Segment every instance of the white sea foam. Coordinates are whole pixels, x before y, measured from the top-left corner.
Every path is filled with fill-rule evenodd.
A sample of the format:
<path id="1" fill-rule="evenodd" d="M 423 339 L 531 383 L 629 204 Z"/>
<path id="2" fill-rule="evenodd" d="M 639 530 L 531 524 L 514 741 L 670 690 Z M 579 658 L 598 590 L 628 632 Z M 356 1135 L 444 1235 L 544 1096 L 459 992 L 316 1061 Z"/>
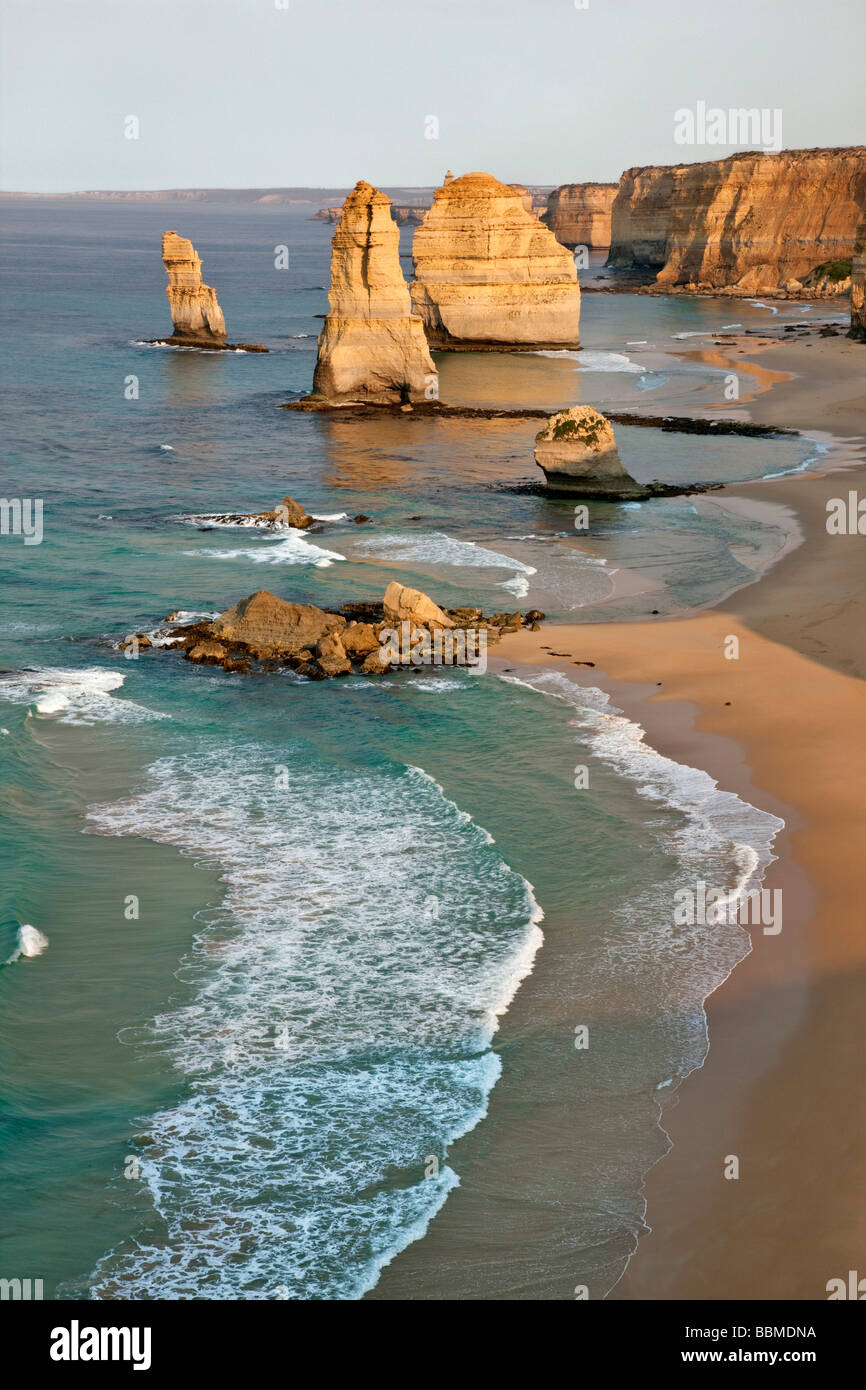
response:
<path id="1" fill-rule="evenodd" d="M 666 757 L 646 743 L 644 730 L 620 712 L 601 689 L 579 686 L 560 671 L 543 671 L 522 679 L 509 674 L 501 679 L 530 687 L 570 703 L 576 710 L 583 733 L 589 736 L 596 754 L 635 784 L 641 796 L 675 807 L 689 818 L 687 827 L 677 835 L 677 850 L 697 853 L 729 846 L 734 857 L 756 855 L 745 884 L 753 885 L 773 859 L 772 842 L 785 825 L 779 818 L 750 805 L 735 794 L 723 791 L 708 773 Z"/>
<path id="2" fill-rule="evenodd" d="M 153 647 L 168 647 L 176 645 L 183 640 L 182 636 L 175 635 L 174 629 L 179 626 L 185 626 L 201 621 L 211 621 L 221 615 L 215 611 L 203 611 L 177 610 L 170 621 L 170 625 L 166 623 L 149 630 L 145 634 Z M 126 644 L 128 639 L 124 638 L 115 645 L 121 650 Z"/>
<path id="3" fill-rule="evenodd" d="M 722 332 L 743 327 L 741 323 L 726 324 L 716 329 L 695 331 L 686 331 L 673 334 L 673 338 L 678 340 L 696 337 L 713 337 Z"/>
<path id="4" fill-rule="evenodd" d="M 316 545 L 307 539 L 304 531 L 287 527 L 278 540 L 271 542 L 262 541 L 258 546 L 233 549 L 205 548 L 183 552 L 188 556 L 230 560 L 247 560 L 256 563 L 299 565 L 311 565 L 321 568 L 328 567 L 334 562 L 347 558 L 341 554 Z"/>
<path id="5" fill-rule="evenodd" d="M 123 686 L 125 675 L 116 672 L 97 667 L 81 669 L 37 668 L 0 675 L 0 698 L 18 704 L 32 704 L 38 716 L 60 715 L 64 724 L 87 725 L 104 722 L 131 723 L 168 717 L 130 701 L 114 698 L 113 692 Z"/>
<path id="6" fill-rule="evenodd" d="M 664 756 L 645 742 L 643 729 L 620 713 L 601 689 L 579 686 L 563 673 L 549 670 L 501 678 L 566 702 L 574 711 L 578 742 L 588 747 L 593 757 L 627 780 L 640 795 L 673 813 L 667 830 L 652 822 L 676 869 L 673 881 L 692 887 L 699 878 L 726 892 L 730 902 L 738 901 L 760 886 L 768 865 L 774 861 L 773 842 L 785 822 L 722 789 L 708 773 Z M 669 884 L 660 895 L 657 888 L 637 895 L 628 910 L 636 924 L 603 937 L 598 953 L 621 984 L 632 972 L 646 999 L 655 991 L 660 1008 L 694 1012 L 751 949 L 750 935 L 739 924 L 699 925 L 679 931 L 674 927 L 672 890 Z M 699 1064 L 706 1049 L 706 1020 L 701 1009 L 700 1023 L 683 1055 L 691 1055 L 682 1074 Z"/>
<path id="7" fill-rule="evenodd" d="M 419 533 L 375 535 L 356 543 L 355 553 L 370 554 L 388 562 L 394 561 L 473 568 L 495 568 L 513 571 L 513 576 L 497 585 L 523 597 L 529 590 L 529 577 L 537 573 L 535 567 L 471 541 L 461 540 L 442 533 Z"/>
<path id="8" fill-rule="evenodd" d="M 633 361 L 625 354 L 613 352 L 582 349 L 578 350 L 558 349 L 560 350 L 540 350 L 532 354 L 544 357 L 570 359 L 575 361 L 581 370 L 589 372 L 644 373 L 647 369 Z"/>
<path id="9" fill-rule="evenodd" d="M 9 965 L 14 963 L 20 959 L 36 958 L 46 950 L 49 944 L 48 938 L 39 930 L 32 925 L 24 924 L 18 928 L 16 947 L 5 963 Z"/>
<path id="10" fill-rule="evenodd" d="M 505 864 L 489 836 L 422 770 L 389 764 L 358 770 L 318 762 L 306 748 L 254 746 L 162 760 L 151 768 L 148 789 L 127 800 L 90 810 L 91 825 L 99 834 L 143 836 L 172 845 L 220 870 L 226 893 L 216 921 L 202 931 L 182 972 L 186 992 L 178 1005 L 153 1020 L 141 1041 L 159 1044 L 172 1059 L 187 1090 L 178 1102 L 147 1119 L 142 1171 L 165 1233 L 138 1237 L 102 1260 L 91 1281 L 95 1296 L 118 1298 L 354 1298 L 373 1285 L 382 1266 L 424 1229 L 458 1179 L 445 1160 L 450 1144 L 482 1119 L 501 1064 L 488 1045 L 541 941 L 540 910 L 528 882 Z M 427 1155 L 439 1156 L 439 1173 L 424 1176 Z M 289 768 L 284 787 L 274 763 Z"/>
<path id="11" fill-rule="evenodd" d="M 814 451 L 800 464 L 791 468 L 762 475 L 763 480 L 775 479 L 806 471 L 818 465 L 833 447 L 833 442 L 812 441 Z"/>

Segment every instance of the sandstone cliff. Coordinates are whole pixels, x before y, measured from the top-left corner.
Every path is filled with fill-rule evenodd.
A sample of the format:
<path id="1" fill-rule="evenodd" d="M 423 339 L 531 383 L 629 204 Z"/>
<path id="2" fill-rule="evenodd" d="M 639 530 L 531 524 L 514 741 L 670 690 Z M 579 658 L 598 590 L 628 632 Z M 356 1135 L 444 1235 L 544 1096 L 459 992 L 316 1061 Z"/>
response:
<path id="1" fill-rule="evenodd" d="M 609 265 L 659 268 L 656 283 L 660 289 L 752 295 L 804 293 L 803 280 L 819 266 L 852 258 L 855 229 L 866 197 L 866 146 L 847 148 L 736 154 L 722 160 L 676 166 L 633 169 L 624 172 L 613 206 Z"/>
<path id="2" fill-rule="evenodd" d="M 413 253 L 416 277 L 412 287 L 413 306 L 422 319 L 431 347 L 509 349 L 576 347 L 579 341 L 580 292 L 573 258 L 536 216 L 525 210 L 519 192 L 485 173 L 470 173 L 447 183 L 434 194 L 434 202 L 414 236 Z"/>
<path id="3" fill-rule="evenodd" d="M 226 329 L 223 315 L 214 289 L 201 283 L 201 260 L 191 242 L 174 231 L 166 231 L 162 239 L 162 257 L 169 279 L 167 291 L 173 322 L 173 335 L 175 339 L 192 345 L 225 346 Z"/>
<path id="4" fill-rule="evenodd" d="M 524 185 L 517 183 L 509 185 L 519 195 L 524 210 L 531 213 L 533 210 L 533 193 Z"/>
<path id="5" fill-rule="evenodd" d="M 860 221 L 855 241 L 852 271 L 851 296 L 851 327 L 850 336 L 866 342 L 866 211 L 864 211 Z"/>
<path id="6" fill-rule="evenodd" d="M 541 218 L 563 245 L 573 248 L 577 246 L 608 247 L 611 243 L 611 208 L 618 189 L 618 184 L 601 183 L 563 184 L 549 195 L 546 211 Z"/>
<path id="7" fill-rule="evenodd" d="M 665 262 L 668 227 L 672 203 L 675 169 L 671 166 L 649 166 L 626 170 L 621 177 L 611 210 L 611 239 L 607 266 L 627 268 L 635 267 L 660 268 Z"/>
<path id="8" fill-rule="evenodd" d="M 395 404 L 438 398 L 438 377 L 428 349 L 421 320 L 412 315 L 410 296 L 399 262 L 399 230 L 391 216 L 389 198 L 362 180 L 347 198 L 332 243 L 330 306 L 319 340 L 313 394 L 335 403 Z"/>

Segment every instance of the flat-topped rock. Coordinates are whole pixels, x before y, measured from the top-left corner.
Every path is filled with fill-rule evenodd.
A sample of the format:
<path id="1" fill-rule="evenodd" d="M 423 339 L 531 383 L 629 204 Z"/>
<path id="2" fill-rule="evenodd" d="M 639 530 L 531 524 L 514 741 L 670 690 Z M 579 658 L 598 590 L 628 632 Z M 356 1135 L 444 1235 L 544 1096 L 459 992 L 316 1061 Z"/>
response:
<path id="1" fill-rule="evenodd" d="M 523 203 L 520 191 L 486 173 L 471 173 L 447 182 L 434 194 L 434 201 L 413 239 L 414 279 L 411 299 L 432 347 L 464 349 L 521 349 L 579 346 L 580 293 L 573 256 Z"/>
<path id="2" fill-rule="evenodd" d="M 310 605 L 290 603 L 264 589 L 240 600 L 210 624 L 210 634 L 224 644 L 239 643 L 249 648 L 257 655 L 289 654 L 313 647 L 328 633 L 338 631 L 346 625 L 345 618 Z"/>

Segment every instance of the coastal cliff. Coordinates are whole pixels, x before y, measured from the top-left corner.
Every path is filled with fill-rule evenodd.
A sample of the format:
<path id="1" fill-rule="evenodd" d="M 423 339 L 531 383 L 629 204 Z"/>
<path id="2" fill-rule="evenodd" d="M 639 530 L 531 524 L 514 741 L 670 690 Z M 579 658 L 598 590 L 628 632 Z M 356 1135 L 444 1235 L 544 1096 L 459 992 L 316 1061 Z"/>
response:
<path id="1" fill-rule="evenodd" d="M 412 317 L 410 295 L 399 263 L 399 229 L 392 218 L 389 198 L 362 180 L 346 199 L 332 242 L 330 306 L 319 340 L 313 395 L 336 404 L 362 403 L 381 405 L 436 399 L 438 377 L 425 340 L 421 318 Z"/>
<path id="2" fill-rule="evenodd" d="M 487 174 L 475 172 L 449 182 L 435 192 L 433 205 L 414 236 L 413 254 L 416 278 L 412 286 L 412 304 L 422 319 L 430 346 L 467 349 L 496 348 L 578 347 L 579 340 L 580 292 L 573 258 L 533 213 L 526 211 L 520 192 Z"/>
<path id="3" fill-rule="evenodd" d="M 866 212 L 864 212 L 857 231 L 854 249 L 851 283 L 851 323 L 850 336 L 861 341 L 866 341 Z"/>
<path id="4" fill-rule="evenodd" d="M 582 245 L 593 247 L 608 247 L 611 243 L 611 210 L 619 185 L 610 183 L 579 183 L 562 185 L 549 194 L 546 211 L 540 217 L 560 243 L 570 248 Z"/>
<path id="5" fill-rule="evenodd" d="M 610 249 L 606 265 L 617 268 L 660 268 L 665 264 L 668 229 L 673 195 L 675 168 L 671 166 L 648 166 L 643 168 L 632 168 L 623 172 L 611 209 Z"/>
<path id="6" fill-rule="evenodd" d="M 748 152 L 705 163 L 635 169 L 624 172 L 612 210 L 610 266 L 658 268 L 656 283 L 660 290 L 740 294 L 805 294 L 845 292 L 845 275 L 813 277 L 811 284 L 804 281 L 818 268 L 850 260 L 866 191 L 866 147 L 781 152 L 777 154 Z"/>
<path id="7" fill-rule="evenodd" d="M 427 206 L 401 205 L 391 204 L 391 215 L 397 226 L 412 225 L 419 225 L 423 220 Z M 343 210 L 341 206 L 322 207 L 312 216 L 311 220 L 327 222 L 334 224 L 339 223 Z"/>
<path id="8" fill-rule="evenodd" d="M 170 281 L 166 289 L 172 315 L 174 339 L 192 346 L 224 346 L 226 342 L 226 329 L 223 314 L 218 303 L 215 289 L 202 283 L 201 272 L 201 260 L 191 242 L 174 231 L 165 231 L 162 240 L 162 258 Z"/>

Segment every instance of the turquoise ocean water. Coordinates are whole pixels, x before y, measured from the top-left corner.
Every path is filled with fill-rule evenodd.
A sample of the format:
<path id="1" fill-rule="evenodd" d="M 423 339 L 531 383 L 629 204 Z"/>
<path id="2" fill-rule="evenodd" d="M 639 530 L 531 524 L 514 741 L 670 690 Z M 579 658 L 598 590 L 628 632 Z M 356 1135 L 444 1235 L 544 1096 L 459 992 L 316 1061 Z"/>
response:
<path id="1" fill-rule="evenodd" d="M 323 605 L 380 595 L 393 576 L 428 590 L 442 603 L 545 609 L 552 619 L 612 619 L 712 602 L 761 571 L 786 538 L 781 525 L 737 515 L 710 497 L 594 507 L 589 534 L 575 533 L 572 506 L 534 491 L 533 421 L 333 420 L 278 409 L 310 388 L 319 318 L 326 310 L 330 228 L 308 221 L 312 208 L 41 202 L 3 205 L 3 495 L 44 499 L 43 543 L 0 537 L 0 744 L 5 864 L 0 907 L 0 1276 L 43 1278 L 47 1297 L 355 1299 L 374 1286 L 383 1264 L 422 1234 L 461 1177 L 447 1161 L 454 1139 L 481 1124 L 505 1060 L 496 1046 L 498 1024 L 539 951 L 564 941 L 582 964 L 575 1018 L 597 1018 L 604 1045 L 576 1084 L 600 1134 L 616 1135 L 616 1162 L 601 1141 L 585 1173 L 585 1255 L 572 1276 L 604 1294 L 642 1226 L 640 1183 L 660 1133 L 652 1097 L 700 1064 L 707 1045 L 702 1001 L 748 949 L 740 928 L 672 929 L 671 896 L 677 882 L 758 882 L 780 823 L 655 754 L 603 698 L 551 673 L 441 673 L 311 684 L 291 674 L 242 678 L 149 652 L 130 662 L 112 644 L 176 611 L 215 613 L 256 588 Z M 720 369 L 658 357 L 687 335 L 770 321 L 770 308 L 724 301 L 585 295 L 581 355 L 460 354 L 440 357 L 443 399 L 476 403 L 665 410 L 721 398 Z M 803 467 L 810 441 L 692 438 L 625 426 L 617 431 L 624 462 L 642 478 L 743 480 Z M 144 345 L 169 327 L 158 239 L 168 226 L 194 239 L 235 340 L 268 343 L 269 355 L 197 353 Z M 199 513 L 273 506 L 288 491 L 325 522 L 303 537 L 199 526 Z M 613 997 L 640 998 L 639 1025 L 604 1030 Z M 22 924 L 47 938 L 39 954 L 20 955 Z M 575 765 L 592 765 L 592 792 L 574 790 Z M 618 573 L 635 579 L 601 609 Z M 290 269 L 273 268 L 278 246 L 290 247 Z"/>

